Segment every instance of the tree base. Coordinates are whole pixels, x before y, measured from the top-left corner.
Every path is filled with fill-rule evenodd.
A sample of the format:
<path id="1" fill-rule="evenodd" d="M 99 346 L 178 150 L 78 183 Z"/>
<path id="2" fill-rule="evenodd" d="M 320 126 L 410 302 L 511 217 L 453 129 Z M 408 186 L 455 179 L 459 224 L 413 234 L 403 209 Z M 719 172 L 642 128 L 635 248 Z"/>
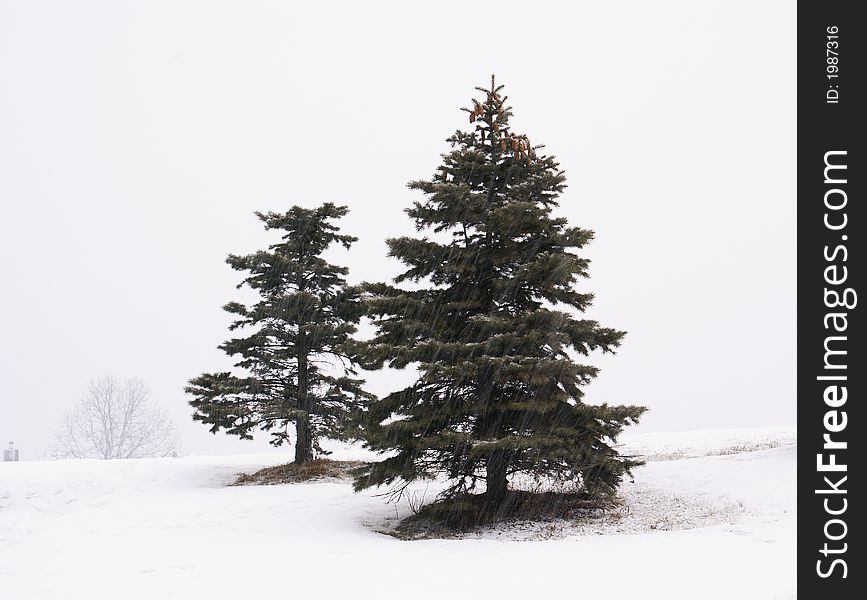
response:
<path id="1" fill-rule="evenodd" d="M 594 498 L 582 493 L 509 491 L 501 501 L 495 504 L 484 494 L 461 494 L 423 506 L 416 514 L 403 520 L 390 534 L 401 539 L 445 538 L 457 536 L 475 529 L 500 522 L 517 521 L 546 521 L 574 517 L 583 510 L 615 507 L 615 500 L 604 498 Z"/>
<path id="2" fill-rule="evenodd" d="M 362 461 L 339 461 L 324 459 L 317 459 L 302 463 L 291 463 L 264 468 L 252 474 L 240 474 L 234 482 L 230 484 L 234 486 L 243 485 L 276 485 L 290 483 L 297 483 L 314 480 L 341 479 L 351 478 L 354 470 L 364 465 Z"/>

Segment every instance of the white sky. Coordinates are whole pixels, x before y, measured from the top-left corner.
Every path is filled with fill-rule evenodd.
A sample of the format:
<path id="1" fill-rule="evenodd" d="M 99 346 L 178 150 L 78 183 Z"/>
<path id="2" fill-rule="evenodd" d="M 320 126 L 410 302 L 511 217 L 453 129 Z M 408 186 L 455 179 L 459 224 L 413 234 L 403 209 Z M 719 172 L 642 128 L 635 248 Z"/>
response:
<path id="1" fill-rule="evenodd" d="M 182 389 L 189 377 L 230 364 L 216 346 L 228 336 L 222 304 L 236 297 L 237 274 L 224 263 L 226 253 L 251 251 L 272 241 L 252 213 L 331 201 L 352 207 L 343 229 L 361 238 L 352 252 L 333 252 L 332 259 L 352 268 L 351 281 L 381 280 L 397 274 L 400 264 L 386 259 L 384 238 L 414 231 L 401 209 L 420 196 L 404 187 L 407 181 L 432 175 L 449 134 L 467 124 L 460 107 L 495 72 L 514 105 L 514 125 L 559 158 L 570 182 L 560 210 L 573 224 L 593 229 L 591 278 L 583 287 L 597 294 L 591 317 L 629 332 L 618 355 L 595 360 L 604 370 L 587 391 L 589 401 L 648 405 L 640 431 L 736 427 L 795 423 L 795 3 L 779 1 L 549 2 L 398 3 L 178 2 L 0 0 L 0 444 L 13 439 L 26 459 L 48 452 L 61 411 L 77 401 L 90 379 L 105 374 L 141 376 L 176 419 L 185 451 L 196 453 L 262 451 L 265 442 L 241 442 L 192 422 Z M 384 394 L 409 379 L 407 373 L 381 372 L 369 376 L 370 390 Z"/>

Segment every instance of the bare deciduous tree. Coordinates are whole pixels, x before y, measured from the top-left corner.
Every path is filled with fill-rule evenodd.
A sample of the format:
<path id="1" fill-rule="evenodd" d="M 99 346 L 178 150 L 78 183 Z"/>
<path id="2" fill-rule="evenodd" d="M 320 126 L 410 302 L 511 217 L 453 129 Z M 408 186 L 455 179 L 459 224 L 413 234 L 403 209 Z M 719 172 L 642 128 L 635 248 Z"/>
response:
<path id="1" fill-rule="evenodd" d="M 177 450 L 177 435 L 173 424 L 166 411 L 153 405 L 148 386 L 138 378 L 125 379 L 121 384 L 113 377 L 104 377 L 93 381 L 79 403 L 64 414 L 57 436 L 56 456 L 63 458 L 89 458 L 110 459 L 172 456 Z"/>

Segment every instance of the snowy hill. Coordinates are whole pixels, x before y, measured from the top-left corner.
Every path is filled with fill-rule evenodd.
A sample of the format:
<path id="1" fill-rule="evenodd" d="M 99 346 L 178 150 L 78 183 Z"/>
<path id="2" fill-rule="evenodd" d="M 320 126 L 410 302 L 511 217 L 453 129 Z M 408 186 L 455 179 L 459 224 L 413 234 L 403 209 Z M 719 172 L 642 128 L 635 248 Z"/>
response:
<path id="1" fill-rule="evenodd" d="M 768 599 L 795 597 L 795 431 L 779 428 L 623 436 L 626 450 L 647 456 L 648 460 L 622 488 L 625 505 L 609 514 L 590 516 L 585 522 L 501 525 L 460 540 L 400 541 L 381 532 L 411 513 L 407 500 L 434 499 L 437 483 L 415 485 L 412 494 L 399 504 L 388 504 L 376 491 L 354 495 L 348 482 L 332 481 L 290 485 L 226 487 L 236 474 L 288 461 L 289 455 L 218 456 L 118 461 L 69 461 L 0 463 L 0 597 L 17 599 L 216 598 L 262 597 L 267 594 L 329 598 L 467 598 L 493 594 L 501 598 L 528 598 L 554 594 L 585 599 L 606 588 L 605 598 Z M 334 458 L 368 458 L 355 447 L 339 447 Z"/>

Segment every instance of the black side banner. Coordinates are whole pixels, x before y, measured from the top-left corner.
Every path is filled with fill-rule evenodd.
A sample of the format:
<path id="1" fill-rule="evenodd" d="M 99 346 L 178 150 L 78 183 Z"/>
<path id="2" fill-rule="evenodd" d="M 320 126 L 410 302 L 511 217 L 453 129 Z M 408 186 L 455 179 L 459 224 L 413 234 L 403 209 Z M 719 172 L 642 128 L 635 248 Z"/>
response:
<path id="1" fill-rule="evenodd" d="M 863 207 L 865 189 L 864 114 L 867 104 L 862 85 L 867 69 L 864 57 L 865 24 L 856 16 L 857 3 L 811 1 L 798 3 L 798 257 L 798 587 L 801 598 L 849 599 L 861 597 L 867 587 L 867 569 L 863 559 L 865 495 L 865 394 L 867 390 L 867 365 L 864 361 L 865 332 L 865 275 L 864 238 L 867 232 Z"/>

